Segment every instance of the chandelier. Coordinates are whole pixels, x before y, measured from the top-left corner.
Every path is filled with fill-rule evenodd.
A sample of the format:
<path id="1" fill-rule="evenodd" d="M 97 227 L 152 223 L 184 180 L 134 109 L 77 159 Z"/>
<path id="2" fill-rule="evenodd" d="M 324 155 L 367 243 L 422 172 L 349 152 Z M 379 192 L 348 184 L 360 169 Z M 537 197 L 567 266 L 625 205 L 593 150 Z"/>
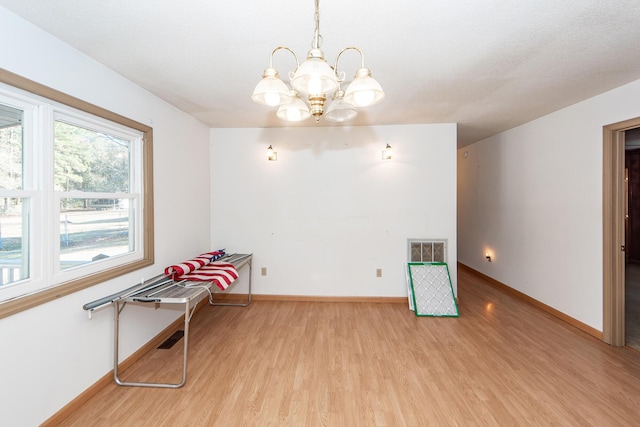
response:
<path id="1" fill-rule="evenodd" d="M 370 69 L 364 67 L 364 55 L 359 48 L 352 46 L 344 48 L 337 56 L 333 67 L 325 61 L 323 52 L 320 48 L 322 39 L 319 30 L 319 0 L 315 0 L 315 30 L 312 46 L 307 55 L 306 61 L 300 65 L 297 55 L 287 46 L 278 46 L 271 52 L 269 66 L 265 70 L 261 80 L 257 85 L 251 98 L 256 103 L 278 108 L 276 116 L 285 121 L 301 121 L 313 116 L 317 124 L 323 115 L 327 121 L 344 122 L 357 116 L 357 108 L 374 105 L 382 101 L 385 95 L 379 83 L 371 77 Z M 341 88 L 345 81 L 346 73 L 338 71 L 338 62 L 342 54 L 350 50 L 358 52 L 361 58 L 361 67 L 356 71 L 355 76 L 345 91 Z M 288 87 L 279 77 L 278 72 L 273 66 L 273 55 L 280 50 L 289 51 L 296 59 L 296 69 L 288 73 L 292 88 Z M 333 97 L 324 111 L 325 103 L 332 93 Z M 302 101 L 304 96 L 307 102 Z"/>

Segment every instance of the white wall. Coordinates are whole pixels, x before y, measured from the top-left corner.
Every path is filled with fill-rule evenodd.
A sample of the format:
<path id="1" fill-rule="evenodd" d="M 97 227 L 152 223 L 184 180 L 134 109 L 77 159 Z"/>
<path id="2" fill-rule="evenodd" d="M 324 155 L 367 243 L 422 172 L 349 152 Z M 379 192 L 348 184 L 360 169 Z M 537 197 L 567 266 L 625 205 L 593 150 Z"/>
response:
<path id="1" fill-rule="evenodd" d="M 602 198 L 603 126 L 609 124 L 640 116 L 640 81 L 636 81 L 472 145 L 458 150 L 458 257 L 461 262 L 542 302 L 602 332 L 603 301 L 602 274 Z M 492 263 L 485 261 L 484 256 L 487 251 L 492 255 Z"/>
<path id="2" fill-rule="evenodd" d="M 254 292 L 260 294 L 334 296 L 407 296 L 405 274 L 408 238 L 445 238 L 449 240 L 448 255 L 454 286 L 456 275 L 456 124 L 314 128 L 247 129 L 211 129 L 212 197 L 212 241 L 214 246 L 225 247 L 231 252 L 254 252 Z M 394 148 L 393 160 L 382 161 L 381 154 L 387 142 Z M 271 144 L 278 155 L 278 161 L 266 160 L 266 147 Z M 260 276 L 261 267 L 267 267 L 267 276 Z M 377 268 L 382 268 L 382 278 L 375 277 Z"/>
<path id="3" fill-rule="evenodd" d="M 200 122 L 162 101 L 91 59 L 0 7 L 0 33 L 3 39 L 12 41 L 3 43 L 0 67 L 153 127 L 154 144 L 155 214 L 155 241 L 156 265 L 0 320 L 0 336 L 2 340 L 0 355 L 0 424 L 10 426 L 32 426 L 40 424 L 112 369 L 113 315 L 110 309 L 97 312 L 90 321 L 82 309 L 83 304 L 118 291 L 159 273 L 168 265 L 186 259 L 209 248 L 210 239 L 209 180 L 209 130 Z M 174 311 L 127 307 L 123 312 L 122 322 L 125 329 L 121 343 L 121 359 L 125 358 L 181 315 Z M 204 200 L 195 209 L 192 200 Z"/>

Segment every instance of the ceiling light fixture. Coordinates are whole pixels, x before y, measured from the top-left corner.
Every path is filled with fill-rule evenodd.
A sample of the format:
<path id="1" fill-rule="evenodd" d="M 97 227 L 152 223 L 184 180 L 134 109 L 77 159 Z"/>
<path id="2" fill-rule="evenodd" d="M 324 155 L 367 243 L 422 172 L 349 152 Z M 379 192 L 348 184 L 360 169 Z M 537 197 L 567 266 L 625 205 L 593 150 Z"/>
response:
<path id="1" fill-rule="evenodd" d="M 371 77 L 370 69 L 364 67 L 364 55 L 359 48 L 352 46 L 344 48 L 337 56 L 333 67 L 325 61 L 323 52 L 320 48 L 322 37 L 319 32 L 319 0 L 315 0 L 315 31 L 311 49 L 308 53 L 306 61 L 300 65 L 297 55 L 287 46 L 278 46 L 271 52 L 269 64 L 253 93 L 252 100 L 256 103 L 274 107 L 278 105 L 277 117 L 287 121 L 302 121 L 313 115 L 317 124 L 323 113 L 326 120 L 336 122 L 343 122 L 354 118 L 357 114 L 357 108 L 374 105 L 382 101 L 385 95 L 379 83 Z M 361 58 L 361 67 L 356 71 L 354 79 L 344 92 L 340 86 L 345 82 L 346 73 L 338 71 L 338 62 L 342 54 L 350 49 L 359 53 Z M 291 53 L 296 61 L 296 69 L 288 74 L 291 84 L 292 90 L 279 78 L 278 72 L 273 66 L 273 55 L 280 50 L 285 50 Z M 327 96 L 334 94 L 325 112 L 324 108 Z M 306 98 L 308 104 L 303 101 L 300 95 Z"/>

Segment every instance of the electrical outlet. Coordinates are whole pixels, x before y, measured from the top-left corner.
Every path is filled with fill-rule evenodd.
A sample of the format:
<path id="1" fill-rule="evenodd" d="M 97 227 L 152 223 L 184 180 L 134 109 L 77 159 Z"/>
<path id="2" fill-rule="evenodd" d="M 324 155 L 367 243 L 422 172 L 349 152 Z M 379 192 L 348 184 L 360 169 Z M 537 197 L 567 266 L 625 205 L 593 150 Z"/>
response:
<path id="1" fill-rule="evenodd" d="M 376 277 L 382 277 L 382 270 L 383 269 L 380 268 L 376 269 Z"/>
<path id="2" fill-rule="evenodd" d="M 262 276 L 266 276 L 267 274 L 267 269 L 266 267 L 262 267 L 261 270 L 261 274 Z"/>

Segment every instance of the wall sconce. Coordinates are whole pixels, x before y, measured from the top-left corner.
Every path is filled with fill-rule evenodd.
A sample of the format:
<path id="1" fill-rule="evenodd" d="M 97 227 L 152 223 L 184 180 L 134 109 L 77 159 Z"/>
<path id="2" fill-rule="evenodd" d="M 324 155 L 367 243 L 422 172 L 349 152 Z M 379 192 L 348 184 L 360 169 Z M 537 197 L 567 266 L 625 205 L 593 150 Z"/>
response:
<path id="1" fill-rule="evenodd" d="M 392 158 L 392 148 L 388 143 L 385 148 L 382 152 L 382 159 L 384 160 L 388 160 Z"/>
<path id="2" fill-rule="evenodd" d="M 272 161 L 276 161 L 277 159 L 277 152 L 274 151 L 271 145 L 268 146 L 267 151 L 268 160 Z"/>
<path id="3" fill-rule="evenodd" d="M 487 251 L 485 254 L 485 259 L 489 262 L 491 262 L 492 261 L 491 256 Z"/>

